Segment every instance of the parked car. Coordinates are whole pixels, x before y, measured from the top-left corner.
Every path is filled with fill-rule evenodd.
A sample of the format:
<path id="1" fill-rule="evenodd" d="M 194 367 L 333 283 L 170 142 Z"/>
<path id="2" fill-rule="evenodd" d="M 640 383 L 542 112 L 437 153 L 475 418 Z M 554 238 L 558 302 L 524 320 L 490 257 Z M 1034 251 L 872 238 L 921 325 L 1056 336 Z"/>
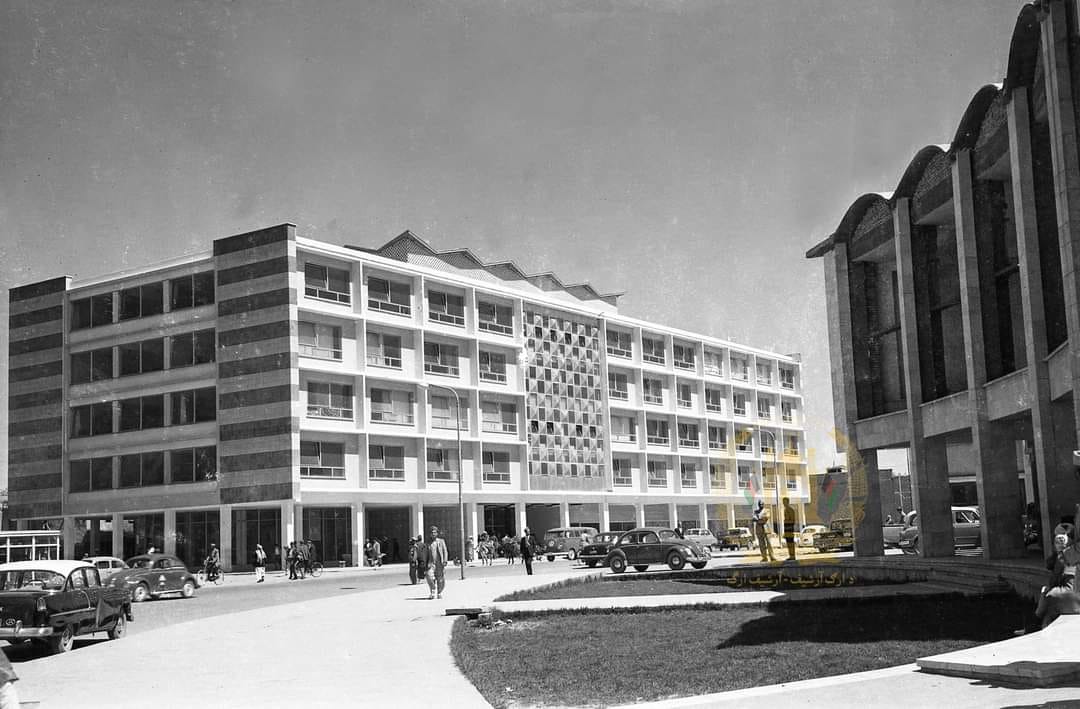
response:
<path id="1" fill-rule="evenodd" d="M 128 568 L 127 564 L 123 560 L 116 557 L 106 556 L 95 556 L 91 557 L 86 557 L 81 560 L 95 566 L 98 570 L 103 582 L 110 576 L 117 571 Z"/>
<path id="2" fill-rule="evenodd" d="M 692 528 L 684 532 L 684 538 L 692 540 L 698 543 L 707 550 L 709 550 L 719 545 L 719 541 L 712 531 L 706 528 Z"/>
<path id="3" fill-rule="evenodd" d="M 724 549 L 752 549 L 756 544 L 754 536 L 748 527 L 737 527 L 728 530 L 719 538 L 718 543 L 719 548 Z"/>
<path id="4" fill-rule="evenodd" d="M 798 538 L 798 545 L 802 547 L 813 547 L 815 536 L 820 533 L 828 531 L 828 529 L 825 525 L 815 524 L 805 525 L 801 531 Z"/>
<path id="5" fill-rule="evenodd" d="M 952 506 L 951 511 L 953 518 L 953 525 L 954 547 L 968 547 L 981 545 L 981 528 L 980 513 L 978 507 L 972 506 Z M 905 553 L 918 554 L 920 550 L 918 521 L 919 515 L 914 511 L 910 513 L 910 525 L 904 529 L 901 535 L 899 546 Z"/>
<path id="6" fill-rule="evenodd" d="M 61 560 L 22 561 L 0 564 L 0 638 L 14 644 L 30 641 L 47 647 L 57 654 L 71 651 L 76 636 L 104 632 L 113 640 L 125 635 L 127 622 L 133 620 L 130 595 L 126 590 L 103 585 L 97 568 L 83 561 Z"/>
<path id="7" fill-rule="evenodd" d="M 563 556 L 572 561 L 578 557 L 584 544 L 582 537 L 583 533 L 590 539 L 599 532 L 595 527 L 567 527 L 551 529 L 546 532 L 544 536 L 542 554 L 546 555 L 548 561 L 554 561 L 556 556 Z"/>
<path id="8" fill-rule="evenodd" d="M 646 527 L 629 530 L 621 535 L 605 561 L 613 573 L 623 573 L 629 564 L 639 571 L 644 571 L 652 564 L 666 563 L 672 570 L 681 570 L 688 562 L 696 569 L 703 569 L 711 558 L 711 554 L 698 543 L 681 537 L 674 530 L 663 528 Z"/>
<path id="9" fill-rule="evenodd" d="M 602 532 L 593 536 L 591 543 L 582 547 L 580 554 L 580 558 L 588 567 L 593 568 L 599 564 L 605 566 L 608 555 L 620 535 L 620 532 Z"/>
<path id="10" fill-rule="evenodd" d="M 896 523 L 889 523 L 883 524 L 882 531 L 883 543 L 885 547 L 898 547 L 903 536 L 904 530 L 913 525 L 913 520 L 917 513 L 913 511 L 909 511 L 903 515 L 902 519 Z"/>
<path id="11" fill-rule="evenodd" d="M 825 552 L 837 550 L 850 550 L 854 548 L 852 519 L 842 518 L 831 522 L 828 530 L 819 532 L 814 536 L 814 546 L 820 552 Z"/>
<path id="12" fill-rule="evenodd" d="M 197 577 L 190 572 L 181 560 L 175 556 L 157 553 L 150 553 L 129 558 L 126 562 L 129 568 L 115 572 L 108 578 L 108 585 L 129 590 L 135 603 L 170 594 L 177 594 L 185 598 L 192 597 L 198 585 Z"/>

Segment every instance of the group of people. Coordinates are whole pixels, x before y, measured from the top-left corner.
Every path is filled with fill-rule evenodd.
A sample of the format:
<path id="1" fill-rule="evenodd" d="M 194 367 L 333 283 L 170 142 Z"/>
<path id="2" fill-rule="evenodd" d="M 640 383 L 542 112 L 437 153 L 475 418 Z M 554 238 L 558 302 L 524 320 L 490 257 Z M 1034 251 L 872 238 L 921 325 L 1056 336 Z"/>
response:
<path id="1" fill-rule="evenodd" d="M 486 530 L 479 535 L 476 547 L 481 565 L 492 565 L 497 558 L 505 558 L 508 565 L 515 564 L 519 556 L 523 561 L 528 559 L 527 565 L 531 574 L 531 560 L 540 556 L 539 542 L 534 534 L 527 527 L 520 538 L 507 534 L 500 538 L 495 534 L 489 534 Z"/>
<path id="2" fill-rule="evenodd" d="M 1047 584 L 1042 588 L 1036 612 L 1044 627 L 1061 615 L 1073 615 L 1080 614 L 1080 591 L 1076 584 L 1077 567 L 1080 566 L 1080 539 L 1073 523 L 1063 522 L 1054 529 L 1054 552 L 1046 560 L 1048 575 Z"/>
<path id="3" fill-rule="evenodd" d="M 286 560 L 290 580 L 302 580 L 312 573 L 312 564 L 316 559 L 316 552 L 314 543 L 310 540 L 301 540 L 300 542 L 292 541 L 286 551 Z"/>
<path id="4" fill-rule="evenodd" d="M 439 535 L 439 529 L 433 525 L 429 531 L 429 540 L 426 544 L 422 535 L 417 535 L 409 539 L 409 553 L 408 551 L 410 581 L 414 586 L 422 578 L 426 580 L 429 588 L 429 600 L 437 598 L 441 599 L 445 586 L 445 569 L 449 561 L 449 557 L 446 543 Z"/>
<path id="5" fill-rule="evenodd" d="M 770 513 L 763 500 L 758 500 L 756 508 L 751 518 L 762 562 L 776 561 L 769 535 L 771 524 Z M 783 536 L 788 554 L 788 561 L 796 561 L 796 510 L 791 506 L 789 497 L 783 497 L 782 501 L 784 516 Z"/>

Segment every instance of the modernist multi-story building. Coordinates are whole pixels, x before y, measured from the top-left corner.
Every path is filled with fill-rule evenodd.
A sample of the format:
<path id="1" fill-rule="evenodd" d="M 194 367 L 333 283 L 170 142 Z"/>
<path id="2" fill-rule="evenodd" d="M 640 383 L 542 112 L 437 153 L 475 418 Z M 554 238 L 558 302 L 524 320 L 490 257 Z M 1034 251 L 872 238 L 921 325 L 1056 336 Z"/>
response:
<path id="1" fill-rule="evenodd" d="M 1002 83 L 983 86 L 971 98 L 949 146 L 930 145 L 916 154 L 892 192 L 864 194 L 850 206 L 835 232 L 806 254 L 825 262 L 836 425 L 846 442 L 857 512 L 856 549 L 859 554 L 880 554 L 881 533 L 876 451 L 907 447 L 925 555 L 953 554 L 951 505 L 964 500 L 966 482 L 971 480 L 982 514 L 983 552 L 986 557 L 1006 557 L 1022 553 L 1021 516 L 1030 504 L 1037 508 L 1045 531 L 1072 514 L 1080 498 L 1080 480 L 1072 464 L 1080 418 L 1075 398 L 1080 369 L 1080 163 L 1077 102 L 1080 98 L 1080 30 L 1075 2 L 1045 0 L 1021 9 L 1010 44 L 1007 74 Z"/>
<path id="2" fill-rule="evenodd" d="M 465 250 L 437 252 L 408 232 L 375 249 L 337 246 L 297 237 L 291 224 L 213 241 L 213 253 L 82 284 L 58 278 L 10 290 L 10 513 L 24 529 L 62 523 L 66 554 L 130 554 L 152 545 L 198 562 L 211 541 L 219 543 L 228 566 L 249 566 L 255 542 L 268 549 L 297 538 L 313 539 L 322 560 L 356 561 L 364 538 L 384 537 L 404 555 L 407 536 L 436 523 L 444 532 L 453 554 L 459 552 L 459 478 L 468 536 L 582 524 L 615 530 L 643 524 L 728 527 L 748 517 L 753 500 L 789 496 L 802 517 L 808 497 L 799 360 L 618 315 L 615 295 L 601 295 L 587 285 L 564 285 L 551 274 L 527 275 L 510 262 L 485 264 Z"/>

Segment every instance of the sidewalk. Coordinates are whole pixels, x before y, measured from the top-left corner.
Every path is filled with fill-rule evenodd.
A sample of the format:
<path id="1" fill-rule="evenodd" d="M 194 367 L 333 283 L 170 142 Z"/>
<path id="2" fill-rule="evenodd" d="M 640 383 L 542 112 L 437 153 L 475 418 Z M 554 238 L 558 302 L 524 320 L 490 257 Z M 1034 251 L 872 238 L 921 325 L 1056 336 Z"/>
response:
<path id="1" fill-rule="evenodd" d="M 447 608 L 490 606 L 496 596 L 593 572 L 569 569 L 550 573 L 460 580 L 449 575 L 443 600 L 428 601 L 426 585 L 408 585 L 250 611 L 181 624 L 18 665 L 20 697 L 25 701 L 38 700 L 42 709 L 57 707 L 248 707 L 296 706 L 311 707 L 487 707 L 482 697 L 456 669 L 448 644 L 454 617 L 444 615 Z M 915 664 L 871 672 L 637 705 L 652 707 L 743 707 L 771 699 L 792 706 L 866 707 L 897 703 L 910 708 L 947 706 L 957 709 L 1074 701 L 1080 706 L 1080 687 L 1021 689 L 919 672 Z M 616 599 L 570 600 L 560 601 L 498 603 L 499 608 L 536 611 L 613 604 Z M 772 599 L 773 591 L 713 595 L 712 602 L 758 603 Z M 698 604 L 702 599 L 694 595 L 649 598 L 648 605 Z M 617 599 L 618 605 L 644 605 L 646 600 L 640 597 Z"/>

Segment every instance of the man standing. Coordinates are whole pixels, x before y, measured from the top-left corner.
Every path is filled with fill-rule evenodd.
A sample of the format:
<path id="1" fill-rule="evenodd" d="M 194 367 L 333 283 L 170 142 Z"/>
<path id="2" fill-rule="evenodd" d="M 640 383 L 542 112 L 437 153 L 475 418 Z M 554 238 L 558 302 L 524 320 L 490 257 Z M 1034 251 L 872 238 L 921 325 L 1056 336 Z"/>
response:
<path id="1" fill-rule="evenodd" d="M 433 525 L 430 529 L 430 541 L 428 546 L 429 560 L 426 576 L 429 587 L 429 600 L 436 597 L 441 599 L 445 584 L 444 570 L 448 562 L 448 551 L 444 540 L 439 537 L 439 529 Z"/>
<path id="2" fill-rule="evenodd" d="M 795 527 L 796 523 L 795 519 L 796 515 L 795 509 L 790 505 L 790 501 L 788 497 L 782 497 L 784 520 L 784 529 L 783 531 L 785 543 L 787 547 L 789 561 L 796 561 Z"/>
<path id="3" fill-rule="evenodd" d="M 520 541 L 520 553 L 527 571 L 527 575 L 533 575 L 532 563 L 534 555 L 531 532 L 528 528 L 525 528 Z"/>
<path id="4" fill-rule="evenodd" d="M 762 561 L 775 561 L 775 558 L 768 535 L 768 528 L 770 520 L 770 514 L 763 501 L 759 500 L 757 504 L 757 508 L 752 515 L 752 520 L 757 538 Z"/>

